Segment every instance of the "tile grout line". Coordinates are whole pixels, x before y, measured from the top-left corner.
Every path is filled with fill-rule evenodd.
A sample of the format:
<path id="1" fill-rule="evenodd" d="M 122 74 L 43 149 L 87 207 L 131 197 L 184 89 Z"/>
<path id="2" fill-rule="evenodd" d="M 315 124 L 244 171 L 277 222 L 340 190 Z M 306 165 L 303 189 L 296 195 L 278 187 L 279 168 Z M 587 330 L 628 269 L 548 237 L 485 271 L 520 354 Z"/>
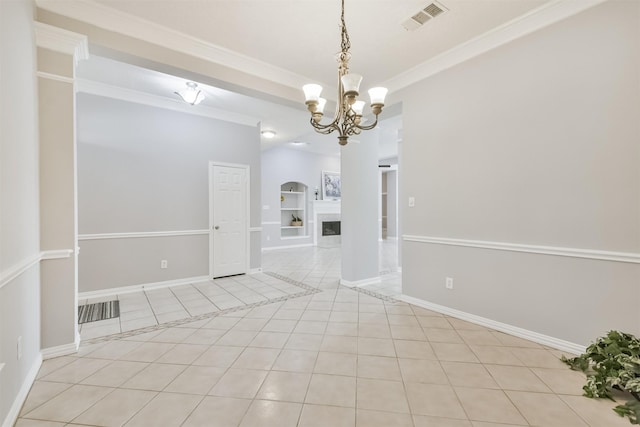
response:
<path id="1" fill-rule="evenodd" d="M 130 331 L 113 334 L 101 337 L 97 337 L 84 341 L 83 344 L 92 344 L 140 335 L 145 333 L 177 326 L 197 321 L 216 317 L 246 309 L 251 309 L 262 306 L 315 294 L 323 291 L 300 282 L 272 273 L 271 274 L 265 273 L 286 282 L 306 290 L 307 291 L 288 295 L 269 300 L 233 307 L 215 312 L 207 313 L 183 319 L 180 319 Z M 152 306 L 152 311 L 157 322 L 157 320 Z M 145 296 L 148 298 L 145 291 Z"/>

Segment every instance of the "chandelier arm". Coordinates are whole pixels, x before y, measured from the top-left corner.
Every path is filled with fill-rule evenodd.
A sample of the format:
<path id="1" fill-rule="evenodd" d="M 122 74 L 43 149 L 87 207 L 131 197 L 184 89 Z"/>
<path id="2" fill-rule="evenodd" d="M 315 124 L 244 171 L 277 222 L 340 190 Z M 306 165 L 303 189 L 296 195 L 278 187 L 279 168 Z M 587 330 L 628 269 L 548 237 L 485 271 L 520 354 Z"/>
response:
<path id="1" fill-rule="evenodd" d="M 313 118 L 310 118 L 310 123 L 315 130 L 319 133 L 324 134 L 329 134 L 335 131 L 336 130 L 340 131 L 335 120 L 333 122 L 326 125 L 318 124 L 320 123 L 315 122 Z"/>
<path id="2" fill-rule="evenodd" d="M 358 125 L 354 126 L 361 130 L 369 130 L 374 129 L 378 122 L 378 117 L 376 114 L 376 118 L 374 122 L 374 123 L 371 124 L 366 126 Z"/>

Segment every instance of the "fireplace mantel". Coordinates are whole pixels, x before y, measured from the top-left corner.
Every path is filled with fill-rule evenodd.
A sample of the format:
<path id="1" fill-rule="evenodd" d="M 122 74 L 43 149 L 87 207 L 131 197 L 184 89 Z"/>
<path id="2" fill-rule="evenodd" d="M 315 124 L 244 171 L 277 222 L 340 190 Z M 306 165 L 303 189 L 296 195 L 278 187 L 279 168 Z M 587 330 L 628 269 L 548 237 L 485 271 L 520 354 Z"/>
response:
<path id="1" fill-rule="evenodd" d="M 314 245 L 318 245 L 318 234 L 317 229 L 318 219 L 318 215 L 333 214 L 340 215 L 341 211 L 341 201 L 325 200 L 314 200 L 313 203 L 313 209 L 314 231 Z"/>

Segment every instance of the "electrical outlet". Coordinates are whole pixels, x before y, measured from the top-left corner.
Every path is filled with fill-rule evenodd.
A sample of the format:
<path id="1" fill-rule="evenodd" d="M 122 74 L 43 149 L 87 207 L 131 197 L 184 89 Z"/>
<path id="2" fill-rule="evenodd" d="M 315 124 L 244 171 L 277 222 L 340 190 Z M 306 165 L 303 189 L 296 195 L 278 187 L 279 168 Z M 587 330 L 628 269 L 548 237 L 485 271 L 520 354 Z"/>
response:
<path id="1" fill-rule="evenodd" d="M 411 207 L 415 207 L 415 197 L 409 197 L 408 202 L 408 206 Z"/>
<path id="2" fill-rule="evenodd" d="M 447 277 L 445 283 L 446 290 L 447 289 L 453 289 L 453 278 Z"/>
<path id="3" fill-rule="evenodd" d="M 17 340 L 17 360 L 21 360 L 23 352 L 22 345 L 22 336 L 19 336 Z"/>
<path id="4" fill-rule="evenodd" d="M 161 260 L 161 269 L 165 269 L 168 268 L 168 261 L 166 260 Z"/>

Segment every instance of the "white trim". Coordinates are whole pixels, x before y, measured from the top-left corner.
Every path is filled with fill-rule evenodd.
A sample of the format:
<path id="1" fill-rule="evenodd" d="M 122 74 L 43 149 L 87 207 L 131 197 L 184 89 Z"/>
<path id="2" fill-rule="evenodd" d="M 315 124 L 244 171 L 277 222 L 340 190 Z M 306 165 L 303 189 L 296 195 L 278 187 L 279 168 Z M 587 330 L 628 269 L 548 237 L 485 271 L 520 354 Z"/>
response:
<path id="1" fill-rule="evenodd" d="M 61 2 L 57 0 L 37 0 L 36 3 L 39 8 L 94 25 L 98 27 L 157 45 L 214 63 L 215 63 L 293 88 L 298 89 L 310 81 L 316 80 L 292 72 L 283 68 L 246 56 L 223 47 L 209 43 L 197 38 L 146 20 L 88 0 L 77 0 L 73 2 Z M 326 88 L 332 86 L 325 83 Z"/>
<path id="2" fill-rule="evenodd" d="M 214 226 L 213 222 L 214 204 L 214 178 L 213 169 L 217 166 L 244 169 L 246 173 L 245 178 L 245 191 L 246 195 L 245 206 L 246 210 L 245 214 L 246 228 L 245 256 L 246 260 L 245 270 L 243 273 L 247 273 L 251 270 L 250 266 L 251 250 L 251 240 L 250 231 L 251 211 L 250 207 L 251 203 L 251 176 L 250 178 L 251 168 L 249 164 L 241 164 L 213 161 L 209 161 L 208 170 L 208 178 L 209 186 L 208 190 L 209 204 L 209 277 L 214 279 L 214 261 L 213 257 L 214 251 Z"/>
<path id="3" fill-rule="evenodd" d="M 291 249 L 296 248 L 309 247 L 314 246 L 310 243 L 306 244 L 292 245 L 283 246 L 267 247 L 263 247 L 262 250 L 263 252 L 281 249 Z"/>
<path id="4" fill-rule="evenodd" d="M 354 281 L 349 281 L 341 278 L 340 280 L 340 284 L 344 286 L 351 287 L 362 287 L 368 285 L 377 284 L 381 283 L 381 278 L 379 276 L 371 278 Z"/>
<path id="5" fill-rule="evenodd" d="M 22 260 L 16 264 L 1 272 L 0 273 L 0 289 L 14 280 L 35 265 L 44 260 L 69 258 L 75 251 L 71 249 L 65 249 L 61 250 L 49 250 L 40 252 Z"/>
<path id="6" fill-rule="evenodd" d="M 42 355 L 39 353 L 24 380 L 21 387 L 8 412 L 2 424 L 2 427 L 10 427 L 15 424 L 19 416 L 20 412 L 32 386 L 35 381 L 42 363 Z"/>
<path id="7" fill-rule="evenodd" d="M 78 301 L 85 299 L 109 297 L 136 292 L 183 285 L 201 282 L 210 280 L 208 276 L 196 276 L 194 277 L 178 279 L 167 281 L 147 283 L 145 284 L 132 285 L 121 287 L 78 293 Z"/>
<path id="8" fill-rule="evenodd" d="M 149 106 L 156 107 L 188 114 L 206 117 L 229 122 L 255 127 L 260 122 L 259 118 L 203 105 L 199 105 L 196 109 L 181 100 L 151 94 L 135 90 L 82 79 L 76 79 L 76 92 L 80 92 Z"/>
<path id="9" fill-rule="evenodd" d="M 71 84 L 74 84 L 74 79 L 70 77 L 67 77 L 41 71 L 37 71 L 36 74 L 39 77 L 51 80 L 58 81 Z"/>
<path id="10" fill-rule="evenodd" d="M 45 360 L 62 356 L 73 354 L 77 352 L 80 345 L 80 337 L 77 333 L 74 342 L 68 344 L 42 349 L 42 358 Z"/>
<path id="11" fill-rule="evenodd" d="M 585 352 L 586 347 L 582 345 L 574 343 L 532 331 L 489 319 L 458 310 L 436 304 L 402 294 L 394 298 L 420 307 L 483 326 L 528 340 L 560 350 L 574 354 L 581 354 Z"/>
<path id="12" fill-rule="evenodd" d="M 88 40 L 87 36 L 39 22 L 34 22 L 34 27 L 36 42 L 36 46 L 46 49 L 70 55 L 72 55 L 74 60 L 74 65 L 77 65 L 78 61 L 89 59 Z"/>
<path id="13" fill-rule="evenodd" d="M 250 270 L 248 274 L 252 275 L 253 274 L 257 274 L 262 272 L 264 270 L 260 267 L 258 268 L 254 268 Z"/>
<path id="14" fill-rule="evenodd" d="M 61 250 L 49 250 L 41 252 L 41 259 L 44 260 L 60 259 L 69 258 L 74 254 L 74 250 L 72 249 L 65 249 Z"/>
<path id="15" fill-rule="evenodd" d="M 403 235 L 403 241 L 433 244 L 448 245 L 489 249 L 506 251 L 521 252 L 589 259 L 640 264 L 640 253 L 631 253 L 604 251 L 587 249 L 556 247 L 520 244 L 501 242 L 482 241 L 458 239 L 425 236 Z"/>
<path id="16" fill-rule="evenodd" d="M 37 7 L 137 39 L 158 45 L 237 70 L 289 87 L 297 89 L 313 79 L 204 41 L 146 20 L 88 0 L 77 0 L 73 2 L 63 2 L 56 0 L 36 0 Z M 502 45 L 536 31 L 601 3 L 606 0 L 553 0 L 517 18 L 491 30 L 461 45 L 455 47 L 392 78 L 381 84 L 392 92 L 401 90 L 417 82 Z M 317 82 L 331 88 L 331 84 Z M 59 43 L 66 40 L 63 36 Z"/>
<path id="17" fill-rule="evenodd" d="M 280 226 L 281 224 L 281 222 L 279 221 L 266 221 L 261 223 L 263 225 L 276 225 Z"/>
<path id="18" fill-rule="evenodd" d="M 262 232 L 262 227 L 249 227 L 249 232 Z"/>
<path id="19" fill-rule="evenodd" d="M 83 234 L 78 235 L 78 240 L 92 240 L 115 239 L 141 238 L 156 237 L 168 237 L 194 235 L 205 235 L 209 234 L 209 230 L 205 229 L 201 229 L 199 230 L 185 230 L 169 231 L 147 232 L 136 232 L 114 233 Z"/>
<path id="20" fill-rule="evenodd" d="M 563 19 L 567 18 L 599 4 L 606 0 L 554 0 L 535 9 L 526 14 L 512 20 L 428 60 L 382 83 L 381 86 L 387 87 L 390 92 L 396 92 L 415 83 L 514 40 L 539 30 Z"/>
<path id="21" fill-rule="evenodd" d="M 20 261 L 14 265 L 1 272 L 0 273 L 0 290 L 6 285 L 14 280 L 35 265 L 41 261 L 42 255 L 40 252 L 31 256 Z"/>

